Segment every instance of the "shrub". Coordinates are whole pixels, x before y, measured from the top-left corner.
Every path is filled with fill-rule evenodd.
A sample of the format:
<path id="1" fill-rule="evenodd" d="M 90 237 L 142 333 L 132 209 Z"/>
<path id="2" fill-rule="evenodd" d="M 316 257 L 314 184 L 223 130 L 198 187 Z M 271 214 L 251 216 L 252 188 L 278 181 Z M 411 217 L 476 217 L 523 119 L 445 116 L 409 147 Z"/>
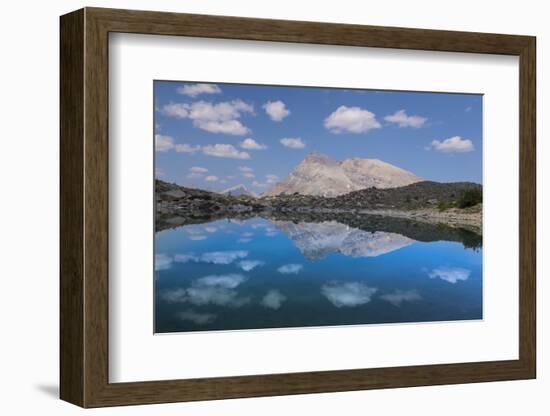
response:
<path id="1" fill-rule="evenodd" d="M 482 193 L 481 189 L 470 189 L 463 192 L 457 202 L 457 206 L 460 208 L 465 208 L 474 206 L 482 202 Z"/>

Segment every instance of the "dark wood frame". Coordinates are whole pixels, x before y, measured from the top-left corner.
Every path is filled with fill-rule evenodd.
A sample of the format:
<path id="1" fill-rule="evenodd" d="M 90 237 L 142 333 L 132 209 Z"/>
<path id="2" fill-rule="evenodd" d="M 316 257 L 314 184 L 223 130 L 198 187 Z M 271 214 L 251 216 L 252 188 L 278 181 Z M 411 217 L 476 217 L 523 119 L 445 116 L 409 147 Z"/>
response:
<path id="1" fill-rule="evenodd" d="M 535 253 L 536 248 L 535 107 L 536 42 L 535 37 L 336 24 L 91 8 L 85 8 L 63 16 L 60 21 L 61 109 L 61 159 L 60 326 L 60 395 L 62 399 L 83 407 L 91 407 L 341 391 L 536 378 Z M 127 383 L 109 383 L 108 376 L 108 38 L 109 32 L 116 32 L 356 46 L 511 55 L 519 56 L 520 74 L 520 146 L 520 183 L 519 360 L 330 371 Z"/>

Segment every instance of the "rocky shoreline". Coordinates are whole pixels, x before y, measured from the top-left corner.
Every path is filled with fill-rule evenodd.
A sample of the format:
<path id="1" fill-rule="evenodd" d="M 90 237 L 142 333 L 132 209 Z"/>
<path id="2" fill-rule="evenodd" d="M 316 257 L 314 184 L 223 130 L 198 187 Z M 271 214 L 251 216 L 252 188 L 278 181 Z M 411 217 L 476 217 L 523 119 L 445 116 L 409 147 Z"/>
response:
<path id="1" fill-rule="evenodd" d="M 370 188 L 365 190 L 353 192 L 333 198 L 297 194 L 272 196 L 256 198 L 245 196 L 224 195 L 213 192 L 184 187 L 156 180 L 156 222 L 157 230 L 187 224 L 205 222 L 209 220 L 227 217 L 248 218 L 254 216 L 270 217 L 299 215 L 360 216 L 375 216 L 405 219 L 423 223 L 440 224 L 453 228 L 462 228 L 482 235 L 482 204 L 466 208 L 452 207 L 458 195 L 467 190 L 482 188 L 478 185 L 469 183 L 443 184 L 425 181 L 399 188 L 387 189 Z"/>

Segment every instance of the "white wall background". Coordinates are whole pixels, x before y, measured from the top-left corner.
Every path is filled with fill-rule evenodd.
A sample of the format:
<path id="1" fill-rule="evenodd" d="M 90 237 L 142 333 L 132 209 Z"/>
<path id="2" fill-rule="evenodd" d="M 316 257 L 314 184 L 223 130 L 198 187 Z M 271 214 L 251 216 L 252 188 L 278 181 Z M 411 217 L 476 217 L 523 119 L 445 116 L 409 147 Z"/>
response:
<path id="1" fill-rule="evenodd" d="M 0 150 L 0 181 L 3 198 L 0 204 L 0 310 L 1 314 L 0 373 L 0 409 L 3 414 L 44 414 L 67 415 L 80 414 L 83 410 L 58 400 L 58 84 L 58 16 L 84 6 L 96 6 L 303 20 L 536 35 L 538 39 L 538 224 L 538 274 L 539 360 L 537 380 L 330 394 L 324 394 L 90 410 L 87 414 L 118 415 L 213 415 L 217 414 L 268 415 L 314 413 L 321 415 L 338 413 L 355 414 L 460 415 L 470 414 L 529 415 L 546 415 L 550 406 L 547 396 L 550 385 L 550 362 L 544 353 L 550 330 L 543 331 L 548 311 L 543 303 L 550 300 L 549 285 L 544 282 L 549 260 L 542 258 L 550 236 L 549 224 L 541 214 L 550 208 L 548 192 L 542 193 L 550 171 L 542 165 L 550 162 L 550 147 L 544 140 L 545 103 L 550 101 L 550 85 L 546 75 L 550 70 L 550 28 L 544 2 L 533 0 L 513 1 L 495 1 L 463 0 L 459 2 L 393 0 L 389 2 L 364 2 L 341 0 L 337 2 L 281 0 L 270 2 L 235 0 L 224 2 L 213 0 L 160 0 L 82 1 L 54 0 L 47 2 L 5 2 L 0 18 L 2 61 L 0 67 L 0 110 L 3 134 Z"/>

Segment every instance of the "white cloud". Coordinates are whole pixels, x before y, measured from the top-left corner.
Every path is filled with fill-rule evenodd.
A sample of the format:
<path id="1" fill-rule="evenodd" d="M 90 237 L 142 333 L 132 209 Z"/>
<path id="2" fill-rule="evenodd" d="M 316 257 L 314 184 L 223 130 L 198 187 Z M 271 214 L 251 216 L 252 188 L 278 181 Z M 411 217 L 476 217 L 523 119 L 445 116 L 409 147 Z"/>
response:
<path id="1" fill-rule="evenodd" d="M 167 269 L 171 268 L 173 258 L 165 254 L 156 254 L 155 257 L 155 271 L 167 270 Z"/>
<path id="2" fill-rule="evenodd" d="M 464 281 L 468 279 L 471 273 L 471 271 L 467 269 L 461 268 L 440 267 L 436 268 L 429 272 L 429 278 L 439 278 L 452 284 L 456 284 L 459 281 Z"/>
<path id="3" fill-rule="evenodd" d="M 207 252 L 199 256 L 192 253 L 178 254 L 174 256 L 174 261 L 181 263 L 194 262 L 198 262 L 215 264 L 220 265 L 226 265 L 230 264 L 236 260 L 244 258 L 248 256 L 248 251 L 240 250 L 233 251 L 225 251 Z"/>
<path id="4" fill-rule="evenodd" d="M 245 276 L 238 274 L 230 274 L 226 275 L 211 275 L 200 278 L 196 280 L 196 285 L 207 286 L 218 286 L 231 289 L 235 288 L 245 281 Z"/>
<path id="5" fill-rule="evenodd" d="M 285 103 L 279 100 L 273 102 L 269 101 L 264 104 L 263 107 L 266 112 L 273 121 L 281 121 L 291 113 L 286 107 Z"/>
<path id="6" fill-rule="evenodd" d="M 419 128 L 423 126 L 428 119 L 420 116 L 413 115 L 411 116 L 407 115 L 405 110 L 399 110 L 393 114 L 385 116 L 384 119 L 385 120 L 392 123 L 396 123 L 400 127 L 410 127 Z"/>
<path id="7" fill-rule="evenodd" d="M 165 152 L 170 150 L 174 148 L 174 139 L 170 136 L 163 135 L 159 134 L 155 134 L 155 151 L 160 152 Z"/>
<path id="8" fill-rule="evenodd" d="M 459 136 L 455 136 L 441 141 L 437 140 L 433 140 L 428 148 L 428 149 L 432 148 L 438 151 L 445 153 L 460 153 L 469 152 L 474 150 L 474 146 L 471 140 L 467 139 L 463 139 Z"/>
<path id="9" fill-rule="evenodd" d="M 203 147 L 202 150 L 204 154 L 217 157 L 229 158 L 238 159 L 250 159 L 250 155 L 246 152 L 240 151 L 230 144 L 215 144 L 213 145 L 208 145 Z"/>
<path id="10" fill-rule="evenodd" d="M 244 135 L 249 133 L 250 131 L 247 127 L 243 126 L 241 122 L 237 120 L 228 120 L 226 121 L 213 121 L 199 122 L 195 123 L 197 127 L 212 133 L 220 133 L 232 135 Z"/>
<path id="11" fill-rule="evenodd" d="M 280 308 L 282 304 L 287 298 L 287 297 L 277 290 L 273 289 L 268 291 L 266 295 L 262 298 L 261 303 L 265 307 L 276 310 Z"/>
<path id="12" fill-rule="evenodd" d="M 399 307 L 403 301 L 409 302 L 414 301 L 423 299 L 422 298 L 419 293 L 415 290 L 411 290 L 405 291 L 397 290 L 392 293 L 387 294 L 380 296 L 380 298 L 387 301 L 393 305 Z"/>
<path id="13" fill-rule="evenodd" d="M 192 173 L 197 174 L 203 174 L 208 172 L 208 168 L 198 167 L 194 166 L 196 167 L 192 167 L 189 169 Z"/>
<path id="14" fill-rule="evenodd" d="M 239 171 L 244 172 L 253 172 L 253 168 L 252 168 L 245 166 L 240 166 L 238 169 Z"/>
<path id="15" fill-rule="evenodd" d="M 155 134 L 155 151 L 160 152 L 166 152 L 172 150 L 181 153 L 194 153 L 200 150 L 200 146 L 197 145 L 195 146 L 188 144 L 178 144 L 174 143 L 173 137 L 159 134 Z"/>
<path id="16" fill-rule="evenodd" d="M 198 325 L 204 325 L 212 322 L 216 319 L 217 315 L 210 313 L 205 313 L 197 312 L 193 310 L 188 310 L 177 313 L 177 317 L 181 320 L 186 321 L 190 321 Z"/>
<path id="17" fill-rule="evenodd" d="M 358 134 L 359 133 L 365 133 L 372 129 L 380 128 L 381 127 L 380 123 L 376 120 L 375 114 L 365 109 L 354 107 L 341 106 L 326 118 L 324 124 L 325 128 L 329 129 L 333 133 L 341 133 L 345 132 Z"/>
<path id="18" fill-rule="evenodd" d="M 209 182 L 214 182 L 219 180 L 220 179 L 216 176 L 214 175 L 210 175 L 206 177 L 205 180 Z"/>
<path id="19" fill-rule="evenodd" d="M 294 149 L 301 149 L 305 147 L 305 143 L 303 142 L 301 138 L 282 138 L 280 141 L 281 144 L 287 147 Z"/>
<path id="20" fill-rule="evenodd" d="M 195 153 L 200 150 L 200 146 L 198 145 L 195 146 L 187 144 L 177 144 L 174 146 L 174 150 L 179 153 Z"/>
<path id="21" fill-rule="evenodd" d="M 219 230 L 217 229 L 219 228 L 211 226 L 207 226 L 206 228 L 205 226 L 205 231 L 209 233 L 214 233 Z"/>
<path id="22" fill-rule="evenodd" d="M 170 103 L 163 106 L 161 112 L 165 115 L 170 117 L 181 118 L 187 118 L 189 115 L 189 108 L 190 108 L 189 104 L 183 103 Z"/>
<path id="23" fill-rule="evenodd" d="M 266 145 L 257 143 L 254 139 L 250 138 L 247 138 L 241 142 L 240 143 L 240 147 L 244 149 L 251 150 L 263 150 L 267 148 L 267 146 Z"/>
<path id="24" fill-rule="evenodd" d="M 278 272 L 284 274 L 297 274 L 303 269 L 303 265 L 299 264 L 287 264 L 282 266 L 277 269 Z"/>
<path id="25" fill-rule="evenodd" d="M 252 241 L 252 238 L 247 237 L 243 237 L 243 238 L 238 239 L 238 243 L 248 243 Z"/>
<path id="26" fill-rule="evenodd" d="M 215 104 L 209 102 L 201 101 L 195 102 L 191 104 L 183 103 L 171 103 L 162 107 L 162 113 L 168 116 L 179 118 L 187 118 L 192 120 L 195 127 L 214 133 L 220 133 L 234 135 L 244 135 L 250 133 L 250 129 L 244 126 L 238 119 L 245 113 L 254 113 L 253 106 L 246 103 L 241 100 L 234 100 L 229 102 L 222 102 Z"/>
<path id="27" fill-rule="evenodd" d="M 243 260 L 238 263 L 238 266 L 244 271 L 248 272 L 252 270 L 257 267 L 261 266 L 265 264 L 263 261 L 255 260 Z"/>
<path id="28" fill-rule="evenodd" d="M 166 302 L 173 303 L 190 303 L 198 306 L 203 305 L 214 304 L 220 306 L 239 307 L 249 302 L 249 298 L 245 297 L 239 297 L 238 293 L 235 289 L 247 279 L 241 274 L 228 274 L 226 275 L 211 275 L 199 278 L 192 282 L 191 286 L 187 288 L 178 288 L 161 292 L 161 296 Z"/>
<path id="29" fill-rule="evenodd" d="M 199 241 L 207 239 L 207 236 L 203 235 L 193 235 L 188 237 L 190 238 L 188 239 L 195 241 Z"/>
<path id="30" fill-rule="evenodd" d="M 192 253 L 188 253 L 186 254 L 176 254 L 174 257 L 174 261 L 180 263 L 186 263 L 190 261 L 197 261 L 198 258 L 193 254 Z"/>
<path id="31" fill-rule="evenodd" d="M 279 178 L 277 175 L 271 174 L 267 174 L 266 177 L 266 182 L 269 184 L 273 184 L 277 182 Z"/>
<path id="32" fill-rule="evenodd" d="M 363 283 L 359 282 L 346 282 L 342 283 L 332 282 L 322 286 L 321 292 L 333 305 L 339 308 L 342 307 L 353 307 L 370 302 L 373 295 L 377 292 L 376 288 L 369 287 Z"/>
<path id="33" fill-rule="evenodd" d="M 201 94 L 219 94 L 223 91 L 215 84 L 211 84 L 199 83 L 197 84 L 187 84 L 181 87 L 177 88 L 178 93 L 192 97 L 195 97 Z"/>
<path id="34" fill-rule="evenodd" d="M 161 178 L 165 176 L 165 172 L 160 168 L 156 167 L 155 170 L 155 177 L 157 178 Z"/>

